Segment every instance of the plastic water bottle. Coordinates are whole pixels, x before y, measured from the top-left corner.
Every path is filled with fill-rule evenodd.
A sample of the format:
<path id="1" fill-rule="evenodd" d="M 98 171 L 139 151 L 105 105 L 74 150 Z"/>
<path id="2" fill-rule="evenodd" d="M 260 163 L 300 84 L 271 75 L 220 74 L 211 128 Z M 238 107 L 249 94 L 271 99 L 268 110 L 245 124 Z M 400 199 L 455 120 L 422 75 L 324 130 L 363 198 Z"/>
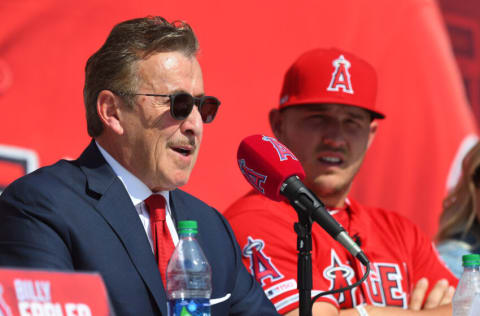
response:
<path id="1" fill-rule="evenodd" d="M 467 316 L 480 314 L 480 311 L 471 311 L 472 303 L 476 295 L 480 295 L 480 255 L 476 254 L 469 254 L 462 257 L 464 270 L 461 276 L 452 301 L 453 312 L 453 316 Z"/>
<path id="2" fill-rule="evenodd" d="M 175 250 L 170 259 L 167 268 L 166 281 L 167 285 L 168 311 L 168 316 L 210 316 L 210 304 L 209 300 L 211 295 L 211 268 L 196 238 L 198 231 L 196 221 L 180 221 L 178 224 L 178 230 L 180 238 Z"/>

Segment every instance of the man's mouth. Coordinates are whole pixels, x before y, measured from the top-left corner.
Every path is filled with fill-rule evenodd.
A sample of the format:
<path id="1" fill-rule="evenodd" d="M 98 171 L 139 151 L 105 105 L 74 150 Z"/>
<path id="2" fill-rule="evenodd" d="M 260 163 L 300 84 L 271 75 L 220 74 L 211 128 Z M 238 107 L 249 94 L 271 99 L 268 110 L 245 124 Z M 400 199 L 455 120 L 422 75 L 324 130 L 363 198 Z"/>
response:
<path id="1" fill-rule="evenodd" d="M 172 147 L 173 150 L 179 153 L 184 156 L 189 156 L 193 151 L 194 150 L 190 147 L 185 147 L 182 146 L 178 147 Z"/>
<path id="2" fill-rule="evenodd" d="M 343 159 L 339 157 L 331 156 L 321 156 L 320 158 L 319 156 L 319 161 L 325 164 L 326 164 L 330 165 L 335 166 L 339 165 L 343 163 Z"/>

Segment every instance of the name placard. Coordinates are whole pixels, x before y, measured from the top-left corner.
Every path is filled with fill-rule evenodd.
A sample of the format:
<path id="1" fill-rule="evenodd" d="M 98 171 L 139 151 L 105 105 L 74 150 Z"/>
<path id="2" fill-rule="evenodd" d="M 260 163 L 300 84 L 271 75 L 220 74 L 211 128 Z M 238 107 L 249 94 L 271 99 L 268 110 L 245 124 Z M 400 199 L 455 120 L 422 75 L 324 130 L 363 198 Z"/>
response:
<path id="1" fill-rule="evenodd" d="M 102 279 L 98 273 L 75 273 L 34 270 L 0 269 L 0 316 L 73 316 L 112 315 L 109 309 L 107 292 Z"/>

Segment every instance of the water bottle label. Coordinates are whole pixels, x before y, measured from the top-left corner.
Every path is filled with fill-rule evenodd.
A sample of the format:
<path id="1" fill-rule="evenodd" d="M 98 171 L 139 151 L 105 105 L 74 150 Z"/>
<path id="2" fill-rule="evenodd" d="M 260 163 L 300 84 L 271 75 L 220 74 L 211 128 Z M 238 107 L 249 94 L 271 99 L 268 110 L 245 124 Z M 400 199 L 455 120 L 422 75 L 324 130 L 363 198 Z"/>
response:
<path id="1" fill-rule="evenodd" d="M 168 300 L 168 312 L 170 316 L 211 316 L 209 299 L 203 298 L 197 298 L 193 299 L 184 299 Z"/>

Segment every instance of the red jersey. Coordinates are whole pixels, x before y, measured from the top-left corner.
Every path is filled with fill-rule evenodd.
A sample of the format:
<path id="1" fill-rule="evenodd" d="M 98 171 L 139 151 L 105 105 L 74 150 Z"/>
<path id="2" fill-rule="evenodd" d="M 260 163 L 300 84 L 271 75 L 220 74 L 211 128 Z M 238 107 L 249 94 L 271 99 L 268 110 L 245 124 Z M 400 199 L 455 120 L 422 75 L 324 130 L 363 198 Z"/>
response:
<path id="1" fill-rule="evenodd" d="M 345 209 L 329 211 L 330 213 L 358 243 L 370 261 L 371 270 L 369 276 L 361 285 L 348 291 L 324 297 L 320 297 L 319 301 L 329 302 L 342 309 L 350 308 L 363 303 L 381 306 L 393 306 L 407 308 L 411 291 L 418 280 L 423 277 L 427 277 L 431 288 L 440 278 L 445 278 L 455 287 L 458 281 L 441 260 L 429 238 L 411 222 L 399 214 L 378 208 L 365 207 L 350 199 Z M 262 286 L 267 296 L 275 305 L 279 313 L 283 314 L 297 308 L 299 304 L 297 285 L 297 252 L 296 247 L 297 235 L 293 229 L 294 223 L 298 221 L 297 212 L 286 202 L 276 202 L 252 191 L 229 207 L 224 214 L 232 226 L 242 250 L 244 264 Z M 344 287 L 356 282 L 364 275 L 365 267 L 342 246 L 322 229 L 318 224 L 314 223 L 312 228 L 313 296 L 321 292 Z"/>

